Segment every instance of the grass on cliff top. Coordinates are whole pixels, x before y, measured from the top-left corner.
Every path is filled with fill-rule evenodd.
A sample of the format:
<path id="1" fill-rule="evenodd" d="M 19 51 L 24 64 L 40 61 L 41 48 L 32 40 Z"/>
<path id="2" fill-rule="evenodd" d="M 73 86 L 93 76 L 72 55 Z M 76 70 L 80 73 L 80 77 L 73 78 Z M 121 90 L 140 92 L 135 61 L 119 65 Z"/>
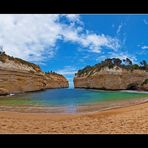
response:
<path id="1" fill-rule="evenodd" d="M 21 59 L 19 58 L 15 58 L 12 56 L 8 56 L 10 55 L 5 54 L 5 52 L 0 52 L 0 60 L 3 64 L 4 63 L 8 60 L 13 61 L 18 64 L 23 64 L 29 66 L 27 67 L 31 67 L 37 72 L 41 72 L 41 68 L 37 65 L 29 62 Z M 66 78 L 64 76 L 55 72 L 51 72 L 53 71 L 49 72 L 45 72 L 46 75 L 50 77 L 50 75 L 59 77 L 59 76 L 63 78 Z M 33 73 L 35 72 L 31 71 L 29 71 Z"/>
<path id="2" fill-rule="evenodd" d="M 90 76 L 95 72 L 97 72 L 101 70 L 102 68 L 107 67 L 110 69 L 114 68 L 115 66 L 117 69 L 120 68 L 132 71 L 135 70 L 146 70 L 144 71 L 148 72 L 148 65 L 146 61 L 144 60 L 142 61 L 138 64 L 133 64 L 131 60 L 127 58 L 122 60 L 121 60 L 118 58 L 111 58 L 113 59 L 108 58 L 106 59 L 105 60 L 100 62 L 101 63 L 98 63 L 93 66 L 87 65 L 89 66 L 87 66 L 82 69 L 78 70 L 78 72 L 74 75 L 77 76 Z"/>
<path id="3" fill-rule="evenodd" d="M 41 70 L 39 66 L 35 64 L 28 62 L 19 58 L 15 58 L 12 56 L 8 56 L 10 55 L 5 54 L 5 52 L 0 52 L 0 61 L 4 63 L 6 62 L 6 60 L 14 61 L 15 63 L 20 64 L 20 63 L 28 66 L 33 68 L 35 71 L 40 72 Z"/>
<path id="4" fill-rule="evenodd" d="M 55 73 L 57 72 L 49 71 L 51 72 L 46 72 L 44 73 L 48 76 L 52 75 L 55 76 L 60 76 L 64 78 L 66 78 L 61 74 Z"/>

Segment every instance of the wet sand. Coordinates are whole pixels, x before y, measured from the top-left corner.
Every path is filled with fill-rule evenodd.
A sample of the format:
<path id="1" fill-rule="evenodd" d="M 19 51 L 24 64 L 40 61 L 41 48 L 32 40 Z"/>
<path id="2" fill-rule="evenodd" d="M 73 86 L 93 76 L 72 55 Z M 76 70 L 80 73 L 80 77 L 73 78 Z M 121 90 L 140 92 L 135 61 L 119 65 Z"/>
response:
<path id="1" fill-rule="evenodd" d="M 50 134 L 55 133 L 69 134 L 73 133 L 78 134 L 78 133 L 85 134 L 89 133 L 104 134 L 111 134 L 109 133 L 116 134 L 122 134 L 126 133 L 131 134 L 140 134 L 144 133 L 148 134 L 148 103 L 144 103 L 140 104 L 127 107 L 120 108 L 103 111 L 89 113 L 77 114 L 59 114 L 53 113 L 55 114 L 45 113 L 25 113 L 0 111 L 0 133 L 46 133 Z"/>

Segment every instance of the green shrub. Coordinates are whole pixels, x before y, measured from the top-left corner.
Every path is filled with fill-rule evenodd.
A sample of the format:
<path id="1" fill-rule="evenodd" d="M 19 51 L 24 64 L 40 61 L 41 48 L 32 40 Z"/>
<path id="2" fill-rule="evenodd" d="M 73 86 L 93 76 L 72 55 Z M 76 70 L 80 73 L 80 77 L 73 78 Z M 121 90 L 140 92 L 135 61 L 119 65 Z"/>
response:
<path id="1" fill-rule="evenodd" d="M 11 61 L 15 61 L 14 62 L 19 64 L 20 63 L 28 66 L 31 67 L 36 71 L 41 71 L 40 67 L 37 65 L 30 62 L 28 62 L 19 58 L 15 58 L 12 56 L 6 55 L 5 52 L 2 52 L 0 55 L 0 62 L 1 60 L 4 64 L 5 63 L 7 59 Z"/>
<path id="2" fill-rule="evenodd" d="M 111 58 L 113 59 L 108 58 L 106 59 L 105 60 L 100 62 L 100 63 L 95 64 L 94 66 L 89 66 L 89 65 L 85 67 L 82 69 L 78 70 L 78 72 L 74 75 L 79 76 L 85 75 L 89 74 L 90 77 L 91 73 L 92 75 L 94 70 L 98 72 L 98 70 L 99 72 L 102 68 L 107 67 L 110 69 L 114 68 L 116 65 L 116 67 L 128 70 L 132 72 L 132 71 L 137 69 L 142 70 L 144 70 L 148 72 L 148 65 L 146 61 L 144 59 L 141 63 L 140 61 L 140 65 L 136 64 L 133 64 L 131 60 L 128 58 L 121 60 L 118 58 Z"/>
<path id="3" fill-rule="evenodd" d="M 142 84 L 142 85 L 147 84 L 148 84 L 148 79 L 145 79 L 143 83 Z"/>

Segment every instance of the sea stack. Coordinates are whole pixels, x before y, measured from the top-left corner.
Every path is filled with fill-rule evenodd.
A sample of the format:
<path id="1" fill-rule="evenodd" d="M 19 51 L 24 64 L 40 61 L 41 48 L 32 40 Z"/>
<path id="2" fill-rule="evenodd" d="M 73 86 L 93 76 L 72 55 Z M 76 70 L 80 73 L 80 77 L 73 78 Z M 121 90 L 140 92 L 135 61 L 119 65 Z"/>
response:
<path id="1" fill-rule="evenodd" d="M 56 72 L 45 73 L 42 71 L 41 71 L 40 67 L 34 64 L 23 60 L 18 58 L 15 58 L 5 54 L 4 52 L 0 52 L 0 95 L 5 95 L 13 93 L 20 93 L 25 92 L 42 90 L 50 88 L 67 88 L 69 85 L 67 79 L 62 75 L 55 73 Z"/>
<path id="2" fill-rule="evenodd" d="M 148 69 L 147 65 L 140 66 L 136 64 L 132 64 L 132 62 L 128 59 L 127 59 L 123 61 L 127 63 L 125 64 L 120 64 L 123 62 L 119 59 L 115 58 L 111 59 L 107 59 L 98 64 L 97 64 L 93 66 L 87 66 L 76 73 L 73 82 L 74 80 L 74 87 L 77 88 L 90 88 L 108 90 L 143 90 L 148 91 Z"/>

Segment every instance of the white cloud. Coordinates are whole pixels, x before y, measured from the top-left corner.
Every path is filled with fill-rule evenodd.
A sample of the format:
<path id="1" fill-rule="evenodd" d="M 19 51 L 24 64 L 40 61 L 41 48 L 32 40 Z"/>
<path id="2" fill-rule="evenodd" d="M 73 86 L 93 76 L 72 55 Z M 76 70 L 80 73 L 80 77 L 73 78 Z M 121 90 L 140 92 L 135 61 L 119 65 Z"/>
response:
<path id="1" fill-rule="evenodd" d="M 52 58 L 56 53 L 56 44 L 58 40 L 61 40 L 76 43 L 83 47 L 87 49 L 91 52 L 99 53 L 104 47 L 117 51 L 120 46 L 119 40 L 110 36 L 104 35 L 105 34 L 100 35 L 93 33 L 89 33 L 90 31 L 85 28 L 82 21 L 80 20 L 80 16 L 76 14 L 68 14 L 64 15 L 52 14 L 0 14 L 0 45 L 4 46 L 4 50 L 7 54 L 27 60 L 35 62 L 44 62 L 48 58 Z M 61 16 L 66 18 L 64 19 L 70 20 L 70 25 L 60 21 Z"/>
<path id="2" fill-rule="evenodd" d="M 133 55 L 127 54 L 129 53 L 122 52 L 118 53 L 116 52 L 113 52 L 109 53 L 105 55 L 101 55 L 95 60 L 97 61 L 101 61 L 106 59 L 107 58 L 118 58 L 122 60 L 128 58 L 133 62 L 136 63 L 137 62 L 137 58 Z"/>
<path id="3" fill-rule="evenodd" d="M 0 45 L 3 45 L 4 49 L 8 54 L 25 59 L 26 60 L 39 61 L 43 61 L 45 58 L 45 53 L 47 57 L 52 57 L 54 54 L 54 47 L 57 39 L 60 38 L 58 34 L 61 29 L 59 25 L 54 22 L 57 21 L 57 20 L 59 16 L 57 15 L 26 15 L 28 14 L 22 15 L 17 14 L 13 15 L 0 15 Z"/>
<path id="4" fill-rule="evenodd" d="M 66 66 L 62 69 L 56 70 L 57 73 L 64 75 L 72 75 L 76 73 L 77 72 L 76 68 L 75 68 L 71 66 Z"/>
<path id="5" fill-rule="evenodd" d="M 116 51 L 117 50 L 120 48 L 120 43 L 118 39 L 117 38 L 113 38 L 109 36 L 105 36 L 104 34 L 100 35 L 94 34 L 96 33 L 90 33 L 92 34 L 88 33 L 89 34 L 80 33 L 76 30 L 71 28 L 67 28 L 63 33 L 63 35 L 66 41 L 70 41 L 72 42 L 79 43 L 82 47 L 91 49 L 89 51 L 91 52 L 100 53 L 103 47 L 105 47 Z"/>
<path id="6" fill-rule="evenodd" d="M 144 49 L 148 49 L 148 46 L 143 46 L 140 48 Z"/>
<path id="7" fill-rule="evenodd" d="M 123 26 L 123 24 L 120 24 L 117 29 L 116 33 L 119 34 L 121 30 L 121 29 Z"/>
<path id="8" fill-rule="evenodd" d="M 97 53 L 101 52 L 102 48 L 105 47 L 115 50 L 116 51 L 119 47 L 120 49 L 120 45 L 118 39 L 114 38 L 112 38 L 109 36 L 105 36 L 104 34 L 100 35 L 94 34 L 88 34 L 85 38 L 81 38 L 81 40 L 80 40 L 82 44 L 84 47 L 88 47 L 90 48 L 92 52 L 96 52 Z"/>
<path id="9" fill-rule="evenodd" d="M 145 19 L 143 20 L 144 24 L 148 25 L 148 21 Z"/>
<path id="10" fill-rule="evenodd" d="M 0 46 L 0 52 L 3 52 L 3 46 Z"/>
<path id="11" fill-rule="evenodd" d="M 111 53 L 110 57 L 113 58 L 118 58 L 122 60 L 128 58 L 133 62 L 135 63 L 137 60 L 137 58 L 133 55 L 127 54 L 129 53 L 122 52 L 120 53 Z"/>
<path id="12" fill-rule="evenodd" d="M 116 27 L 115 26 L 115 24 L 112 24 L 112 28 Z"/>
<path id="13" fill-rule="evenodd" d="M 67 17 L 70 22 L 71 20 L 71 24 L 72 22 L 76 23 L 76 22 L 82 25 L 84 24 L 82 23 L 84 22 L 80 21 L 80 15 L 76 14 L 64 14 L 60 15 L 63 16 Z"/>
<path id="14" fill-rule="evenodd" d="M 73 78 L 75 73 L 77 73 L 78 69 L 72 66 L 66 66 L 62 69 L 61 69 L 54 71 L 65 76 L 67 79 L 69 83 L 69 86 L 72 87 L 73 87 Z"/>

